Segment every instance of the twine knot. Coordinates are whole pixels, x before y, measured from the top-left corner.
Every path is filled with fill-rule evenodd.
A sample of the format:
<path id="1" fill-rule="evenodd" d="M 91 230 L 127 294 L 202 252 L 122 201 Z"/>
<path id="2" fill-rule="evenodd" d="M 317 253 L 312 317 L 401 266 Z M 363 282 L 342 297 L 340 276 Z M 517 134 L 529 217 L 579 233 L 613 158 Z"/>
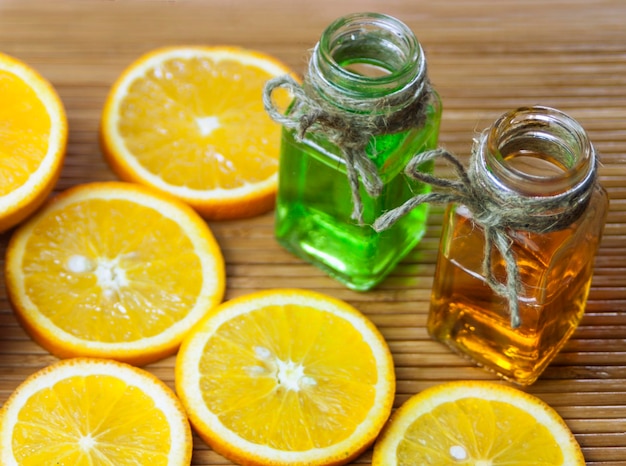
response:
<path id="1" fill-rule="evenodd" d="M 363 225 L 363 205 L 359 188 L 361 183 L 368 195 L 375 198 L 382 194 L 383 184 L 377 166 L 366 150 L 373 136 L 396 133 L 423 126 L 426 120 L 428 105 L 431 100 L 432 89 L 425 72 L 425 61 L 421 62 L 415 79 L 407 86 L 393 93 L 379 97 L 354 97 L 328 83 L 316 67 L 315 50 L 309 66 L 309 72 L 301 86 L 290 74 L 269 79 L 264 88 L 263 99 L 265 110 L 273 120 L 289 129 L 295 130 L 297 139 L 301 140 L 310 132 L 321 134 L 338 147 L 346 166 L 347 177 L 350 185 L 353 205 L 352 219 Z M 272 93 L 279 88 L 287 90 L 294 98 L 288 113 L 284 114 L 273 104 Z"/>
<path id="2" fill-rule="evenodd" d="M 487 135 L 483 134 L 475 142 L 470 159 L 469 171 L 465 169 L 456 156 L 441 148 L 415 155 L 405 168 L 405 172 L 408 176 L 434 187 L 433 191 L 413 197 L 400 206 L 383 214 L 374 222 L 373 227 L 376 231 L 382 231 L 390 227 L 400 218 L 422 203 L 442 204 L 455 203 L 464 205 L 471 212 L 473 221 L 484 230 L 484 243 L 482 272 L 487 283 L 495 293 L 508 300 L 511 328 L 518 328 L 521 324 L 519 308 L 519 297 L 524 291 L 510 235 L 511 230 L 523 230 L 541 234 L 566 228 L 579 218 L 586 208 L 597 180 L 596 157 L 587 177 L 576 188 L 551 196 L 525 196 L 507 188 L 499 182 L 484 165 L 484 160 L 481 156 Z M 440 158 L 451 164 L 457 174 L 457 179 L 444 179 L 419 171 L 419 165 Z M 493 246 L 500 252 L 505 264 L 506 280 L 503 284 L 494 277 L 491 256 Z"/>

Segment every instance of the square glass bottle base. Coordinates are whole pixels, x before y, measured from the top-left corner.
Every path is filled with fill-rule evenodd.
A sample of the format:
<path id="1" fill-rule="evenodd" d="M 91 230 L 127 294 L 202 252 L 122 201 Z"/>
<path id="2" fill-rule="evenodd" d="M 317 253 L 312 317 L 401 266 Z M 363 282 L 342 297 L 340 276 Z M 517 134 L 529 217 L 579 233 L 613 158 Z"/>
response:
<path id="1" fill-rule="evenodd" d="M 539 332 L 511 330 L 504 318 L 497 323 L 498 327 L 493 329 L 495 321 L 484 314 L 484 310 L 451 305 L 446 309 L 432 308 L 427 330 L 431 337 L 444 344 L 454 352 L 484 369 L 495 374 L 504 379 L 522 386 L 528 386 L 534 383 L 565 344 L 575 330 L 582 313 L 571 317 L 573 322 L 558 335 L 559 339 L 546 349 L 541 348 Z"/>
<path id="2" fill-rule="evenodd" d="M 285 204 L 277 206 L 277 215 L 281 219 L 277 222 L 276 239 L 281 245 L 297 256 L 315 265 L 351 289 L 365 292 L 380 283 L 417 244 L 424 234 L 428 209 L 427 205 L 420 206 L 388 230 L 377 234 L 370 226 L 353 225 L 340 222 L 331 215 L 295 204 Z"/>

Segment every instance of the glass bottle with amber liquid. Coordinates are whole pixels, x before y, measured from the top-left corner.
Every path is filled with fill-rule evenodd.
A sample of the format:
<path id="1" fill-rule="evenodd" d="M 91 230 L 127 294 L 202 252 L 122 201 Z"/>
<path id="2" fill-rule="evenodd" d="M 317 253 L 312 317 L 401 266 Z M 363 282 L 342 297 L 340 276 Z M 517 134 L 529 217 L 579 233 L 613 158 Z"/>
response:
<path id="1" fill-rule="evenodd" d="M 560 111 L 544 107 L 530 107 L 513 111 L 500 117 L 484 135 L 474 153 L 471 167 L 488 185 L 491 201 L 505 209 L 523 208 L 529 224 L 539 228 L 527 228 L 522 221 L 506 227 L 506 238 L 518 273 L 517 322 L 512 324 L 510 303 L 488 283 L 484 269 L 485 232 L 465 205 L 451 204 L 445 215 L 427 326 L 431 335 L 482 366 L 518 384 L 529 385 L 537 379 L 576 329 L 583 315 L 593 273 L 594 262 L 608 210 L 608 195 L 597 181 L 597 159 L 587 135 L 578 122 Z M 489 252 L 493 279 L 504 284 L 507 278 L 507 264 L 500 250 L 493 246 Z M 511 199 L 517 202 L 515 208 L 506 203 Z"/>
<path id="2" fill-rule="evenodd" d="M 378 233 L 370 226 L 381 213 L 430 188 L 405 176 L 403 172 L 406 163 L 415 153 L 434 148 L 437 144 L 441 114 L 441 100 L 428 82 L 424 53 L 414 34 L 406 25 L 394 18 L 376 13 L 360 13 L 339 18 L 324 31 L 311 56 L 303 87 L 307 92 L 306 100 L 322 107 L 325 118 L 317 119 L 332 123 L 308 130 L 304 136 L 296 125 L 285 125 L 282 136 L 275 222 L 275 237 L 286 249 L 320 268 L 352 289 L 367 290 L 381 282 L 420 240 L 425 233 L 428 205 L 417 208 L 387 231 Z M 351 184 L 348 164 L 360 164 L 347 159 L 345 147 L 348 132 L 361 133 L 362 120 L 370 120 L 376 129 L 360 148 L 375 171 L 380 183 L 380 191 L 374 194 L 366 189 L 363 172 L 359 172 L 358 189 Z M 299 123 L 303 113 L 308 118 L 313 111 L 296 96 L 287 116 Z M 423 118 L 418 124 L 405 126 L 401 115 L 412 115 L 423 112 Z M 361 204 L 360 218 L 355 218 L 355 188 Z M 427 164 L 421 169 L 430 170 L 432 165 Z M 359 118 L 359 127 L 354 124 L 354 118 Z"/>

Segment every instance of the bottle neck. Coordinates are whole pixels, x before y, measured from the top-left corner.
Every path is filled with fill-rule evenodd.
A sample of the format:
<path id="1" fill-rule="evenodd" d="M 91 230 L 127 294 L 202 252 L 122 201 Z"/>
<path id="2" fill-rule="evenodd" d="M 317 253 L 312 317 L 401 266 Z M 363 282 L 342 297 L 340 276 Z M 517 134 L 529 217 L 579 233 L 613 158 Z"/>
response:
<path id="1" fill-rule="evenodd" d="M 345 110 L 360 112 L 376 112 L 378 107 L 376 101 L 384 98 L 387 104 L 385 111 L 393 111 L 409 104 L 426 91 L 427 74 L 425 57 L 416 37 L 406 25 L 393 17 L 374 13 L 364 13 L 345 16 L 332 23 L 323 33 L 313 52 L 309 65 L 308 79 L 315 92 L 328 102 L 332 103 Z"/>
<path id="2" fill-rule="evenodd" d="M 490 172 L 492 179 L 504 189 L 517 193 L 521 196 L 544 197 L 558 196 L 573 190 L 585 189 L 587 179 L 595 173 L 595 155 L 587 134 L 578 122 L 564 113 L 552 108 L 535 106 L 515 110 L 501 116 L 488 131 L 484 148 L 482 152 L 484 167 Z"/>
<path id="3" fill-rule="evenodd" d="M 518 109 L 504 115 L 484 134 L 476 142 L 468 173 L 472 199 L 477 200 L 478 208 L 473 212 L 481 224 L 544 233 L 563 229 L 574 223 L 586 210 L 597 182 L 597 163 L 594 150 L 581 126 L 572 118 L 557 110 L 545 107 L 530 107 Z"/>

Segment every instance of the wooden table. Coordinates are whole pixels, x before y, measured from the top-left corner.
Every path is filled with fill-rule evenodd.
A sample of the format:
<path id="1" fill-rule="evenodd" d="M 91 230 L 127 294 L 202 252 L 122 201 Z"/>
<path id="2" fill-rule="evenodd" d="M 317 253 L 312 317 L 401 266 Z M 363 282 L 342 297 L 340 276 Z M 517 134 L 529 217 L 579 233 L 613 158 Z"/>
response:
<path id="1" fill-rule="evenodd" d="M 103 103 L 112 82 L 125 67 L 141 54 L 158 46 L 181 44 L 233 44 L 272 53 L 300 73 L 304 71 L 307 54 L 325 26 L 340 15 L 365 10 L 388 13 L 406 22 L 417 34 L 427 53 L 431 78 L 445 104 L 440 142 L 459 155 L 467 156 L 473 136 L 506 110 L 529 104 L 542 104 L 563 109 L 584 124 L 602 157 L 601 179 L 612 199 L 605 235 L 599 252 L 586 316 L 572 339 L 539 381 L 527 390 L 545 400 L 561 414 L 575 434 L 590 465 L 626 465 L 626 3 L 622 0 L 384 0 L 282 0 L 138 1 L 0 0 L 0 50 L 32 64 L 56 86 L 68 111 L 70 130 L 67 160 L 56 191 L 87 181 L 115 179 L 101 157 L 96 132 Z M 434 210 L 426 238 L 379 288 L 367 293 L 353 292 L 282 250 L 274 241 L 272 213 L 249 220 L 210 223 L 223 249 L 227 265 L 227 299 L 256 290 L 284 286 L 314 289 L 347 300 L 368 315 L 383 332 L 394 354 L 398 380 L 397 405 L 415 393 L 433 384 L 456 379 L 492 379 L 492 375 L 472 366 L 427 337 L 425 326 L 442 210 Z M 15 321 L 2 288 L 0 292 L 0 401 L 4 401 L 27 375 L 55 360 L 30 340 Z M 196 438 L 193 465 L 230 464 Z M 172 386 L 173 382 L 173 357 L 147 367 Z M 369 464 L 369 451 L 354 464 Z M 3 252 L 9 235 L 0 236 Z"/>

